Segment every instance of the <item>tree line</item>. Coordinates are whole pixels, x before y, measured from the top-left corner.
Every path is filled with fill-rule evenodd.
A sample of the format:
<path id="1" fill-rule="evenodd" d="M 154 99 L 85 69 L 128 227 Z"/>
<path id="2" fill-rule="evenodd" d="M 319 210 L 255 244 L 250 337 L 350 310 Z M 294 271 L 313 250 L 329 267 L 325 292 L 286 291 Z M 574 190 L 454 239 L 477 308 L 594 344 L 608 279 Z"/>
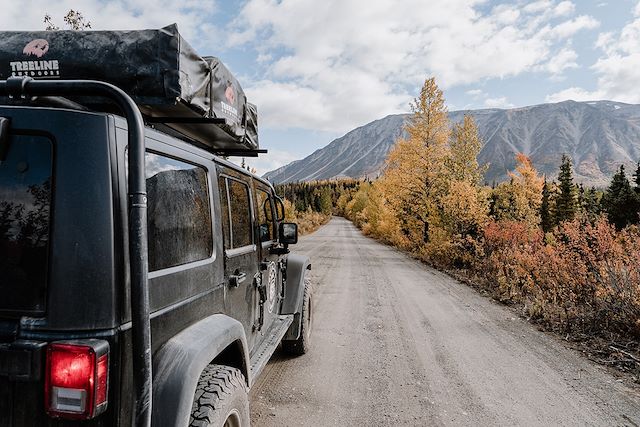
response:
<path id="1" fill-rule="evenodd" d="M 276 192 L 290 202 L 297 211 L 302 212 L 311 211 L 327 215 L 337 213 L 336 209 L 340 197 L 346 197 L 354 192 L 360 186 L 360 181 L 355 179 L 343 179 L 339 180 L 332 180 L 305 182 L 300 182 L 281 184 L 275 186 Z"/>

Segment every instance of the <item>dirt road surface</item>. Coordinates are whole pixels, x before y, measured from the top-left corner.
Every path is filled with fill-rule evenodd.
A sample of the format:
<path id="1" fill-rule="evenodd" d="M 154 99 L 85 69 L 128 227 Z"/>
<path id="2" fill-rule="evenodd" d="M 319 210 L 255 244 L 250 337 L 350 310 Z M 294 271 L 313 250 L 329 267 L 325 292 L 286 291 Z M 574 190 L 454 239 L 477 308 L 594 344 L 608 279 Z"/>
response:
<path id="1" fill-rule="evenodd" d="M 312 257 L 315 304 L 312 347 L 308 354 L 296 359 L 287 358 L 278 350 L 251 391 L 252 423 L 257 426 L 513 425 L 565 425 L 640 426 L 640 393 L 606 370 L 567 348 L 557 339 L 540 332 L 512 312 L 453 279 L 363 235 L 349 221 L 335 217 L 331 222 L 312 235 L 302 238 L 294 250 Z"/>

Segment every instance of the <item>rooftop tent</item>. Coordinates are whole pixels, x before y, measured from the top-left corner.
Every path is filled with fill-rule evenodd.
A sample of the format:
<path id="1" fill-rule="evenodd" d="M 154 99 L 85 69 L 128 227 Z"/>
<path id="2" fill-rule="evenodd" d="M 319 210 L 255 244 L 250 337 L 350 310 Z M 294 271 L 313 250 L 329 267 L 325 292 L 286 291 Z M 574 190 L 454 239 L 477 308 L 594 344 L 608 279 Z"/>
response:
<path id="1" fill-rule="evenodd" d="M 257 114 L 255 105 L 248 103 L 244 92 L 237 80 L 218 58 L 199 56 L 178 32 L 178 27 L 174 24 L 157 30 L 113 31 L 70 31 L 0 32 L 0 80 L 13 76 L 28 76 L 38 79 L 85 79 L 106 81 L 120 87 L 134 99 L 149 122 L 160 123 L 212 151 L 238 152 L 249 156 L 258 152 Z M 93 107 L 101 103 L 96 99 L 80 101 Z"/>

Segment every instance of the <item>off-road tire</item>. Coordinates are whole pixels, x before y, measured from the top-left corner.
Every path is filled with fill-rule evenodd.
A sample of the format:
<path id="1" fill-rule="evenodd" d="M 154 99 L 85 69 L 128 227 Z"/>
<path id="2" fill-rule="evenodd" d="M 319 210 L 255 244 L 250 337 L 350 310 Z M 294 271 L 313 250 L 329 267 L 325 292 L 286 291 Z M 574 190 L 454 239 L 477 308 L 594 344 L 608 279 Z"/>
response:
<path id="1" fill-rule="evenodd" d="M 249 411 L 248 390 L 244 376 L 238 369 L 227 366 L 211 364 L 206 367 L 199 379 L 194 398 L 189 426 L 198 427 L 248 427 L 250 424 Z"/>
<path id="2" fill-rule="evenodd" d="M 302 310 L 300 314 L 301 319 L 300 332 L 298 339 L 294 340 L 282 340 L 282 348 L 285 353 L 294 356 L 301 356 L 308 352 L 310 346 L 312 325 L 313 321 L 312 286 L 309 278 L 305 276 L 304 283 L 304 293 Z"/>

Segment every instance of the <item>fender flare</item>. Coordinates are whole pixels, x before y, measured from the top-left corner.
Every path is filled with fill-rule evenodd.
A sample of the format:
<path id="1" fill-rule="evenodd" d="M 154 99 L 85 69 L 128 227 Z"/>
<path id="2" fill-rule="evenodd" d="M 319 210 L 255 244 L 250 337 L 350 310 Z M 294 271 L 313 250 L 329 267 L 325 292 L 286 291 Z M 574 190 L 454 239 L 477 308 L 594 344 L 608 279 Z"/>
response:
<path id="1" fill-rule="evenodd" d="M 228 316 L 221 314 L 214 314 L 188 327 L 167 341 L 154 355 L 153 368 L 153 393 L 152 426 L 181 426 L 188 425 L 197 383 L 204 368 L 224 350 L 235 343 L 241 347 L 242 359 L 242 370 L 248 385 L 250 384 L 249 357 L 244 329 L 240 322 Z"/>
<path id="2" fill-rule="evenodd" d="M 294 314 L 294 320 L 292 324 L 283 339 L 286 340 L 293 340 L 298 338 L 299 334 L 301 319 L 300 315 L 304 300 L 304 278 L 307 271 L 311 269 L 311 263 L 309 258 L 305 256 L 291 254 L 287 257 L 286 272 L 286 278 L 284 298 L 281 314 Z"/>

